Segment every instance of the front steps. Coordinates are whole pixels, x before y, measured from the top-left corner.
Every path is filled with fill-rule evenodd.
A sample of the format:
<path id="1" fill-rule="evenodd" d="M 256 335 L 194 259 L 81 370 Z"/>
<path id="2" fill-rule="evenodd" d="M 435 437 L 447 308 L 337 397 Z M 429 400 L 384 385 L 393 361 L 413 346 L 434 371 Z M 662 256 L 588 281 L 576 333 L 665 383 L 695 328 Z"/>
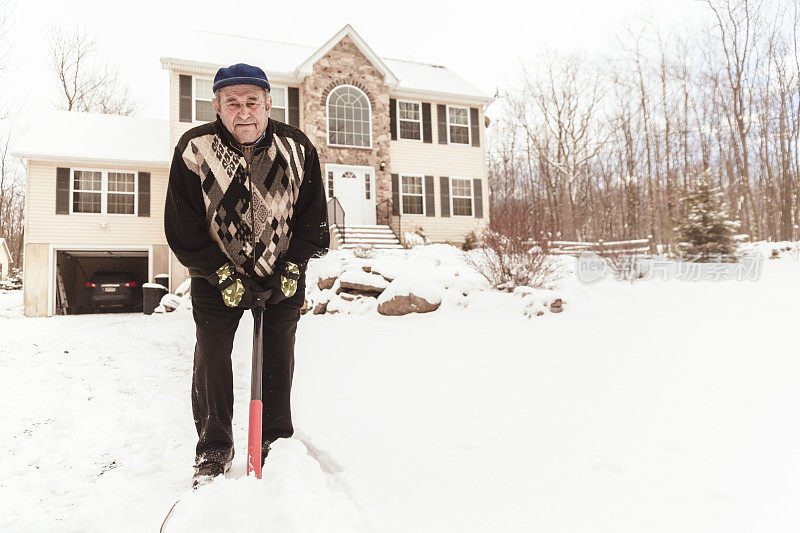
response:
<path id="1" fill-rule="evenodd" d="M 403 249 L 402 245 L 391 229 L 388 225 L 347 225 L 344 229 L 344 239 L 340 228 L 336 226 L 332 226 L 331 231 L 331 238 L 337 240 L 339 249 L 350 249 L 362 247 L 380 249 Z"/>

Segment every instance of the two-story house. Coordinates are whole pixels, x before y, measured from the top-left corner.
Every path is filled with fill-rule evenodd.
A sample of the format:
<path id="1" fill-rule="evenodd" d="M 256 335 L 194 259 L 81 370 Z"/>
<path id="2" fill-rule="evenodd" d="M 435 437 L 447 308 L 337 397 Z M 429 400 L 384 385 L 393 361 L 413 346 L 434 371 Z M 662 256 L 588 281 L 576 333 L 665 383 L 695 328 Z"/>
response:
<path id="1" fill-rule="evenodd" d="M 363 242 L 399 242 L 405 233 L 420 228 L 432 242 L 463 243 L 466 233 L 482 229 L 488 218 L 488 200 L 484 109 L 493 99 L 442 66 L 378 57 L 349 24 L 319 48 L 199 31 L 177 32 L 168 38 L 161 64 L 170 74 L 170 115 L 168 121 L 54 111 L 44 115 L 15 149 L 27 168 L 24 271 L 25 315 L 44 316 L 83 307 L 85 283 L 95 270 L 121 269 L 138 271 L 149 282 L 160 273 L 169 274 L 171 290 L 189 275 L 169 250 L 163 231 L 163 210 L 171 152 L 180 136 L 189 128 L 216 119 L 211 100 L 212 79 L 219 67 L 241 62 L 261 66 L 270 80 L 273 103 L 271 118 L 300 127 L 317 147 L 329 201 L 332 247 Z"/>

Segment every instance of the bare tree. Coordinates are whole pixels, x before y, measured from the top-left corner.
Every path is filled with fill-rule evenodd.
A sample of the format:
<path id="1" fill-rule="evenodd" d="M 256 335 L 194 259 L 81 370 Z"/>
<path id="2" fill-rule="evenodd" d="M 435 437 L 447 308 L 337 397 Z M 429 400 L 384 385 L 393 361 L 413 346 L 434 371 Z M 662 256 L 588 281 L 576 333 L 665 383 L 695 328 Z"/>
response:
<path id="1" fill-rule="evenodd" d="M 12 254 L 12 259 L 17 266 L 21 266 L 22 262 L 24 231 L 24 198 L 25 190 L 23 177 L 17 161 L 10 156 L 11 133 L 9 129 L 5 136 L 0 139 L 0 236 L 5 238 Z"/>
<path id="2" fill-rule="evenodd" d="M 60 84 L 62 98 L 59 107 L 70 111 L 95 112 L 108 114 L 131 115 L 137 111 L 137 105 L 130 96 L 128 88 L 120 80 L 117 68 L 99 58 L 96 39 L 84 29 L 76 28 L 68 31 L 51 25 L 49 30 L 50 44 L 50 65 Z"/>
<path id="3" fill-rule="evenodd" d="M 796 239 L 800 222 L 800 55 L 798 43 L 800 0 L 702 0 L 710 17 L 693 25 L 687 24 L 669 32 L 645 20 L 628 30 L 618 52 L 605 58 L 551 55 L 538 58 L 536 69 L 523 70 L 524 83 L 498 102 L 505 110 L 494 122 L 489 168 L 493 214 L 511 197 L 525 200 L 538 220 L 546 221 L 554 233 L 580 240 L 614 240 L 642 238 L 651 233 L 659 244 L 675 250 L 675 224 L 687 215 L 686 203 L 680 200 L 690 188 L 689 177 L 708 171 L 724 194 L 733 216 L 743 222 L 742 231 L 755 239 Z"/>
<path id="4" fill-rule="evenodd" d="M 549 185 L 554 191 L 553 199 L 560 205 L 560 217 L 563 234 L 580 237 L 588 220 L 584 218 L 587 211 L 581 208 L 588 195 L 588 188 L 582 178 L 586 177 L 589 164 L 603 146 L 604 141 L 601 124 L 596 118 L 603 91 L 598 68 L 593 68 L 580 56 L 574 55 L 563 57 L 547 53 L 540 59 L 544 70 L 535 77 L 526 71 L 524 85 L 519 96 L 509 98 L 510 110 L 517 124 L 536 156 L 533 160 L 541 162 L 548 171 Z"/>

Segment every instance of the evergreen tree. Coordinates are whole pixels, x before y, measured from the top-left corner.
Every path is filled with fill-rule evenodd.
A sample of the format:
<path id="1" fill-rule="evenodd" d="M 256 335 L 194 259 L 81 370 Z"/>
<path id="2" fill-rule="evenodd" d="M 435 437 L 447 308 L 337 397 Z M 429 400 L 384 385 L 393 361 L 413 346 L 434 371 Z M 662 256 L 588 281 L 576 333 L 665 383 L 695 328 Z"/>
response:
<path id="1" fill-rule="evenodd" d="M 701 262 L 732 261 L 737 247 L 733 237 L 740 225 L 740 222 L 730 220 L 726 206 L 722 199 L 723 194 L 713 181 L 711 173 L 707 171 L 700 175 L 693 183 L 687 195 L 681 199 L 689 209 L 687 215 L 675 229 L 678 233 L 682 242 L 678 245 L 678 249 Z"/>

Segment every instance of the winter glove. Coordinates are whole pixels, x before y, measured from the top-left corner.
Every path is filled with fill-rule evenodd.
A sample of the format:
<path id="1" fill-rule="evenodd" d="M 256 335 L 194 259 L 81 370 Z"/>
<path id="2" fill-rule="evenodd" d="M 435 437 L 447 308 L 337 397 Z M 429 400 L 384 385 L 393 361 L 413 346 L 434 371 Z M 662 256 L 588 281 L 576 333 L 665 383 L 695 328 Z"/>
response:
<path id="1" fill-rule="evenodd" d="M 267 283 L 269 288 L 273 289 L 271 297 L 266 303 L 274 304 L 282 301 L 295 295 L 300 275 L 300 268 L 295 264 L 287 261 L 282 267 L 277 269 L 269 279 Z"/>
<path id="2" fill-rule="evenodd" d="M 223 302 L 230 307 L 237 307 L 248 308 L 252 307 L 254 300 L 253 293 L 263 291 L 262 286 L 250 278 L 246 276 L 239 275 L 228 262 L 215 272 L 208 280 L 213 285 L 217 286 L 221 290 Z"/>

